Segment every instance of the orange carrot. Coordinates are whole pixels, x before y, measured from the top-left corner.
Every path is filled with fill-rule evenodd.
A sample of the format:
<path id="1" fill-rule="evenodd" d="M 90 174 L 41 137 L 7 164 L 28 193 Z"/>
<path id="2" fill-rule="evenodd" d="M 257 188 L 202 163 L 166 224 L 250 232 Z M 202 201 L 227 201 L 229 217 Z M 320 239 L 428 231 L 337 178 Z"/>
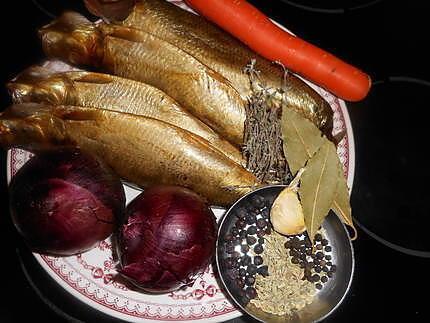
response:
<path id="1" fill-rule="evenodd" d="M 331 54 L 297 37 L 290 34 L 277 26 L 259 10 L 244 0 L 185 0 L 187 4 L 200 14 L 216 24 L 243 42 L 256 52 L 268 59 L 274 61 L 279 61 L 292 71 L 321 86 L 341 98 L 350 101 L 359 101 L 367 95 L 371 86 L 371 80 L 369 76 L 354 66 L 350 65 Z"/>

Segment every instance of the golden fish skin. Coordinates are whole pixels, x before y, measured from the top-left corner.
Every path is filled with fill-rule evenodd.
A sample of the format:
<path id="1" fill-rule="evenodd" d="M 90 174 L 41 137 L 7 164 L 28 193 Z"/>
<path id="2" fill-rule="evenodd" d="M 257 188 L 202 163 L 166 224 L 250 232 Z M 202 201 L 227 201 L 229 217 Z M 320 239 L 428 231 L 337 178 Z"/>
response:
<path id="1" fill-rule="evenodd" d="M 90 63 L 116 75 L 144 82 L 160 89 L 173 98 L 182 106 L 226 139 L 237 145 L 242 145 L 245 116 L 245 102 L 227 80 L 220 75 L 177 47 L 150 34 L 139 30 L 118 26 L 109 26 L 105 25 L 96 30 L 89 31 L 88 23 L 84 25 L 84 30 L 80 31 L 82 18 L 73 18 L 69 12 L 40 31 L 45 52 L 50 56 L 63 58 L 74 64 L 86 64 Z M 70 49 L 70 45 L 78 41 L 83 45 L 90 46 L 92 41 L 92 49 L 84 49 L 80 46 L 75 50 Z M 87 39 L 81 40 L 83 34 L 87 34 Z"/>
<path id="2" fill-rule="evenodd" d="M 166 1 L 154 0 L 142 0 L 137 2 L 130 14 L 119 24 L 139 29 L 152 34 L 170 43 L 186 52 L 227 79 L 245 100 L 251 93 L 252 87 L 247 76 L 243 71 L 245 66 L 255 59 L 255 68 L 260 71 L 260 81 L 263 86 L 273 89 L 279 89 L 283 84 L 283 69 L 255 53 L 245 45 L 230 35 L 202 17 L 184 10 Z M 311 120 L 325 133 L 330 136 L 333 124 L 333 111 L 327 102 L 317 93 L 305 83 L 289 72 L 285 79 L 286 93 L 283 97 L 285 104 Z M 107 6 L 98 0 L 92 0 L 91 2 L 98 3 L 100 7 Z M 129 10 L 130 5 L 123 8 Z"/>
<path id="3" fill-rule="evenodd" d="M 101 156 L 120 177 L 140 186 L 163 184 L 184 186 L 200 194 L 216 205 L 228 205 L 260 183 L 252 174 L 217 151 L 205 140 L 182 129 L 152 118 L 132 116 L 128 114 L 105 110 L 68 106 L 55 106 L 31 103 L 10 106 L 0 117 L 0 145 L 5 148 L 16 147 L 32 150 L 43 148 L 52 148 L 70 145 L 78 146 L 83 150 Z"/>
<path id="4" fill-rule="evenodd" d="M 178 104 L 170 97 L 160 90 L 152 86 L 143 83 L 106 74 L 83 71 L 55 72 L 40 66 L 33 66 L 24 71 L 8 84 L 9 91 L 14 99 L 15 103 L 29 102 L 44 103 L 55 105 L 70 105 L 105 109 L 153 118 L 163 121 L 191 132 L 209 141 L 211 145 L 236 162 L 245 165 L 244 160 L 239 149 L 223 139 L 205 124 L 196 118 Z"/>

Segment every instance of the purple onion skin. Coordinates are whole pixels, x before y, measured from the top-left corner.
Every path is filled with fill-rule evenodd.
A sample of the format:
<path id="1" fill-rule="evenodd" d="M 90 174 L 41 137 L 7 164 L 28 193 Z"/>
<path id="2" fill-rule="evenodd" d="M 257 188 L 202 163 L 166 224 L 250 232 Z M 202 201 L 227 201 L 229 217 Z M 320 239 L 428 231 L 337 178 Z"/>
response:
<path id="1" fill-rule="evenodd" d="M 154 293 L 163 293 L 172 291 L 191 284 L 197 275 L 203 272 L 213 259 L 217 233 L 217 226 L 215 217 L 212 211 L 201 197 L 195 193 L 185 188 L 174 186 L 160 186 L 147 189 L 132 201 L 128 206 L 126 212 L 127 220 L 120 230 L 119 239 L 121 266 L 120 273 L 137 286 L 147 292 Z"/>
<path id="2" fill-rule="evenodd" d="M 116 174 L 99 159 L 75 149 L 44 152 L 36 155 L 21 168 L 13 178 L 10 185 L 10 206 L 12 218 L 16 228 L 33 250 L 41 253 L 67 256 L 87 251 L 112 234 L 118 226 L 125 213 L 125 193 L 120 180 Z"/>

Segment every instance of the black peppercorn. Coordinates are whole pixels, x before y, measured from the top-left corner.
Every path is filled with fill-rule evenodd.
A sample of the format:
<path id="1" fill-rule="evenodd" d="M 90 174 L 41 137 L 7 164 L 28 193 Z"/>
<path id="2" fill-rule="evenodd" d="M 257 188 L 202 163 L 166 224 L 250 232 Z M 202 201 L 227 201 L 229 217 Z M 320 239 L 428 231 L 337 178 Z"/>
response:
<path id="1" fill-rule="evenodd" d="M 243 220 L 239 219 L 240 220 L 236 221 L 235 226 L 240 229 L 241 229 L 245 228 L 246 224 L 247 223 Z"/>
<path id="2" fill-rule="evenodd" d="M 249 250 L 249 246 L 245 244 L 243 245 L 241 245 L 241 250 L 243 253 L 247 253 Z"/>
<path id="3" fill-rule="evenodd" d="M 233 237 L 231 234 L 226 234 L 224 238 L 224 241 L 227 242 L 231 241 Z"/>
<path id="4" fill-rule="evenodd" d="M 246 276 L 245 279 L 245 284 L 249 286 L 252 286 L 255 282 L 255 278 L 252 276 Z"/>
<path id="5" fill-rule="evenodd" d="M 254 248 L 254 252 L 257 254 L 261 254 L 264 250 L 263 246 L 259 244 L 257 244 Z"/>
<path id="6" fill-rule="evenodd" d="M 248 266 L 251 262 L 252 260 L 250 256 L 246 255 L 245 255 L 241 257 L 241 265 L 244 266 Z"/>
<path id="7" fill-rule="evenodd" d="M 240 278 L 236 278 L 235 281 L 236 285 L 240 288 L 243 288 L 245 285 L 244 280 Z"/>
<path id="8" fill-rule="evenodd" d="M 233 252 L 231 256 L 237 260 L 240 258 L 241 258 L 241 254 L 237 251 Z"/>
<path id="9" fill-rule="evenodd" d="M 318 283 L 314 286 L 319 290 L 321 290 L 323 286 L 322 285 L 321 283 Z"/>
<path id="10" fill-rule="evenodd" d="M 230 268 L 234 267 L 232 266 L 233 262 L 233 259 L 229 257 L 230 258 L 226 258 L 225 261 L 225 263 L 226 267 L 230 269 Z"/>
<path id="11" fill-rule="evenodd" d="M 230 254 L 232 254 L 235 250 L 235 249 L 234 245 L 230 244 L 229 243 L 226 247 L 226 252 Z"/>
<path id="12" fill-rule="evenodd" d="M 256 208 L 262 208 L 264 205 L 265 200 L 264 197 L 257 195 L 253 196 L 253 197 L 251 201 L 252 205 Z"/>
<path id="13" fill-rule="evenodd" d="M 257 242 L 257 238 L 256 238 L 252 236 L 247 236 L 246 241 L 248 244 L 248 245 L 252 245 L 256 243 Z"/>
<path id="14" fill-rule="evenodd" d="M 251 287 L 247 287 L 246 290 L 246 295 L 249 299 L 253 299 L 257 296 L 257 292 L 256 292 L 255 288 Z"/>
<path id="15" fill-rule="evenodd" d="M 257 266 L 253 264 L 251 264 L 247 266 L 247 270 L 248 274 L 253 275 L 255 275 L 257 272 Z"/>
<path id="16" fill-rule="evenodd" d="M 239 208 L 236 213 L 236 216 L 241 219 L 244 219 L 245 218 L 247 214 L 246 209 L 242 208 Z"/>
<path id="17" fill-rule="evenodd" d="M 270 212 L 268 208 L 266 208 L 262 210 L 261 214 L 263 218 L 268 218 L 270 214 Z"/>
<path id="18" fill-rule="evenodd" d="M 253 235 L 257 233 L 257 229 L 256 226 L 250 226 L 249 228 L 248 226 L 247 232 L 249 235 Z"/>
<path id="19" fill-rule="evenodd" d="M 315 275 L 311 275 L 313 276 L 311 277 L 313 282 L 318 282 L 320 280 L 320 276 L 317 274 L 313 274 Z"/>
<path id="20" fill-rule="evenodd" d="M 269 274 L 268 270 L 268 266 L 266 265 L 262 265 L 264 266 L 259 267 L 257 271 L 258 273 L 259 274 L 263 276 L 263 277 L 267 277 Z"/>
<path id="21" fill-rule="evenodd" d="M 263 262 L 263 258 L 260 256 L 255 256 L 254 259 L 254 264 L 258 266 L 262 264 Z"/>
<path id="22" fill-rule="evenodd" d="M 261 218 L 257 220 L 257 227 L 260 229 L 262 229 L 266 227 L 267 226 L 267 222 L 262 218 Z"/>
<path id="23" fill-rule="evenodd" d="M 246 223 L 250 225 L 254 224 L 256 221 L 256 216 L 253 214 L 248 214 L 245 219 Z"/>
<path id="24" fill-rule="evenodd" d="M 232 280 L 235 280 L 237 278 L 237 274 L 234 270 L 234 269 L 232 270 L 227 273 L 228 277 Z"/>
<path id="25" fill-rule="evenodd" d="M 242 239 L 245 239 L 247 236 L 248 235 L 246 230 L 242 229 L 239 233 L 239 237 Z"/>

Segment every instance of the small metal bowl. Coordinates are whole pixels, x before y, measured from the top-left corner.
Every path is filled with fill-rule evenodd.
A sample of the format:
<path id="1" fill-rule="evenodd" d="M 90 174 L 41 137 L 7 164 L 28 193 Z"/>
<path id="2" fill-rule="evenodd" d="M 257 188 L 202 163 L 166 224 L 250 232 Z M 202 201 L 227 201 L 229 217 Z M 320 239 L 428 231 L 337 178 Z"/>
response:
<path id="1" fill-rule="evenodd" d="M 254 306 L 247 306 L 243 297 L 240 293 L 241 289 L 237 286 L 229 273 L 225 260 L 229 255 L 226 251 L 225 244 L 225 237 L 234 225 L 237 219 L 236 212 L 239 208 L 248 207 L 257 194 L 265 199 L 268 209 L 272 205 L 274 200 L 285 187 L 284 185 L 269 185 L 256 190 L 244 196 L 235 203 L 225 214 L 220 224 L 216 248 L 216 262 L 220 279 L 225 289 L 230 297 L 237 305 L 241 310 L 258 320 L 264 322 L 318 322 L 328 317 L 342 302 L 349 290 L 352 280 L 354 269 L 354 253 L 347 229 L 339 219 L 332 213 L 327 216 L 322 226 L 325 231 L 325 236 L 332 248 L 331 254 L 333 263 L 337 266 L 336 272 L 328 282 L 324 284 L 322 289 L 318 291 L 314 298 L 313 302 L 291 316 L 279 316 L 264 312 Z"/>

